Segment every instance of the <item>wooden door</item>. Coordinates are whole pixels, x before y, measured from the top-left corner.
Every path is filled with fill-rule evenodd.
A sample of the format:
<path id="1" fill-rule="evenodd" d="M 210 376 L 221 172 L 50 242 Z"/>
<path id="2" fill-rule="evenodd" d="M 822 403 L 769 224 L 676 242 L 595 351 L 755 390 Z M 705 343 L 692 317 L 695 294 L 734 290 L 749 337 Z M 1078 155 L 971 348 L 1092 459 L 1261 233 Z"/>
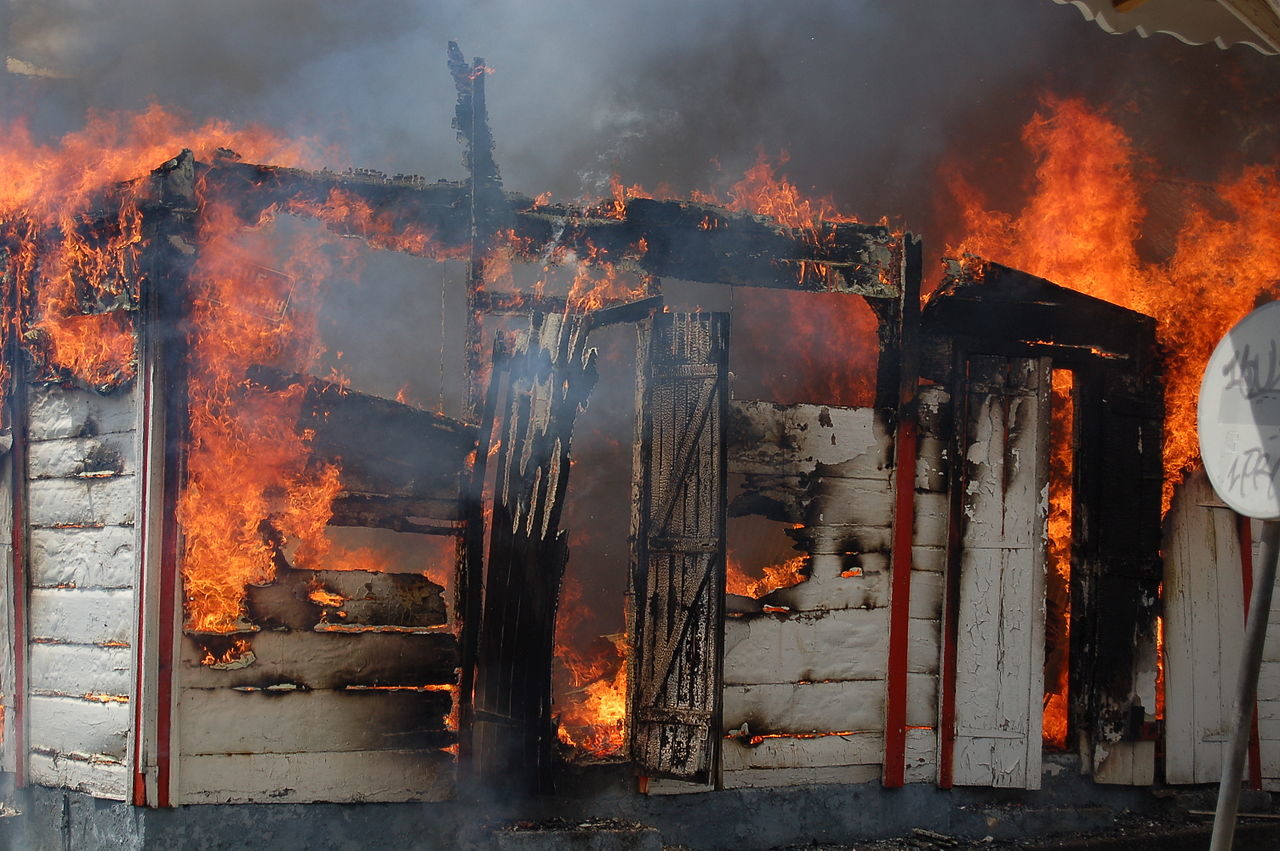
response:
<path id="1" fill-rule="evenodd" d="M 714 780 L 719 731 L 724 599 L 726 469 L 724 431 L 727 400 L 727 314 L 662 314 L 641 330 L 636 453 L 633 570 L 634 607 L 631 699 L 632 755 L 640 770 L 649 775 L 708 783 Z"/>
<path id="2" fill-rule="evenodd" d="M 963 435 L 962 530 L 955 680 L 956 705 L 953 780 L 954 784 L 1038 789 L 1040 784 L 1044 651 L 1044 579 L 1047 527 L 1047 466 L 1049 435 L 1049 399 L 1051 366 L 1049 360 L 974 356 L 969 361 L 967 413 Z"/>

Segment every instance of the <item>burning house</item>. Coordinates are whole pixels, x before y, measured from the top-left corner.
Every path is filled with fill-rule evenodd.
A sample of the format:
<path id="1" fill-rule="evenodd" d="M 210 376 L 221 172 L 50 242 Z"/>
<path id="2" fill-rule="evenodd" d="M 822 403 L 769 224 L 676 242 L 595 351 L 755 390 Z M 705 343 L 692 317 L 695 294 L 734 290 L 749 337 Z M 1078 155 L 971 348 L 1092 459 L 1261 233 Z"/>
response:
<path id="1" fill-rule="evenodd" d="M 180 806 L 428 802 L 450 841 L 479 829 L 470 812 L 531 812 L 601 770 L 626 780 L 620 810 L 665 823 L 690 799 L 725 808 L 722 790 L 858 789 L 887 808 L 929 804 L 919 824 L 951 825 L 953 803 L 997 801 L 983 789 L 1034 791 L 1077 773 L 1094 789 L 1213 782 L 1220 763 L 1232 641 L 1238 644 L 1253 535 L 1194 478 L 1174 496 L 1173 483 L 1189 456 L 1167 442 L 1189 366 L 1171 360 L 1160 318 L 1051 279 L 961 252 L 926 299 L 925 249 L 917 235 L 804 209 L 653 197 L 619 185 L 607 199 L 570 206 L 504 189 L 487 118 L 485 64 L 449 53 L 469 179 L 453 182 L 253 163 L 255 146 L 186 151 L 166 138 L 116 163 L 34 193 L 4 218 L 5 510 L 1 762 L 16 783 L 142 807 L 142 822 Z M 460 372 L 457 404 L 415 404 L 318 370 L 320 281 L 352 282 L 352 252 L 383 252 L 454 265 L 452 351 L 408 368 Z M 774 292 L 792 313 L 835 310 L 848 324 L 860 385 L 840 399 L 771 398 L 734 352 L 754 344 L 751 290 Z M 578 427 L 613 381 L 629 401 L 600 464 L 630 513 L 610 531 L 576 528 L 565 518 L 584 473 Z M 578 534 L 610 535 L 627 546 L 614 600 L 580 603 L 567 592 Z M 610 606 L 625 616 L 604 657 L 567 688 L 552 674 L 586 652 L 568 645 L 563 623 L 576 605 Z M 1268 790 L 1280 783 L 1273 714 L 1280 683 L 1264 680 L 1250 782 Z M 619 361 L 599 355 L 603 339 L 625 340 Z"/>

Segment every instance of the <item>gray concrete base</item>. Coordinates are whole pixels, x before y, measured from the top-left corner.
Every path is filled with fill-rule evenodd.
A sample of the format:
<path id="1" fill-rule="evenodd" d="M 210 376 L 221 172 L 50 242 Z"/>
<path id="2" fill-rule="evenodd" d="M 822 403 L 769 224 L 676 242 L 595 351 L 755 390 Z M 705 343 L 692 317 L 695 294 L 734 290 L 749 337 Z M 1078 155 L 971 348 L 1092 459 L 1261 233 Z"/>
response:
<path id="1" fill-rule="evenodd" d="M 709 851 L 748 851 L 809 843 L 846 843 L 904 835 L 918 827 L 955 837 L 1013 839 L 1065 835 L 1106 827 L 1113 815 L 1124 810 L 1164 817 L 1179 809 L 1175 796 L 1144 788 L 1100 786 L 1079 775 L 1072 757 L 1047 756 L 1043 790 L 1036 791 L 977 789 L 940 790 L 924 783 L 886 791 L 878 783 L 712 791 L 685 795 L 647 796 L 638 794 L 629 771 L 618 765 L 569 770 L 557 795 L 516 802 L 478 794 L 439 804 L 318 804 L 208 805 L 154 811 L 66 790 L 34 787 L 11 792 L 8 802 L 22 811 L 22 816 L 0 819 L 0 847 L 56 851 L 71 849 L 330 849 L 382 847 L 426 849 L 511 848 L 572 849 L 657 848 L 659 843 Z M 500 829 L 515 822 L 563 819 L 568 823 L 593 818 L 620 819 L 651 828 L 632 837 L 642 845 L 578 845 L 593 840 L 543 835 L 541 845 L 502 845 L 497 842 L 537 842 Z"/>

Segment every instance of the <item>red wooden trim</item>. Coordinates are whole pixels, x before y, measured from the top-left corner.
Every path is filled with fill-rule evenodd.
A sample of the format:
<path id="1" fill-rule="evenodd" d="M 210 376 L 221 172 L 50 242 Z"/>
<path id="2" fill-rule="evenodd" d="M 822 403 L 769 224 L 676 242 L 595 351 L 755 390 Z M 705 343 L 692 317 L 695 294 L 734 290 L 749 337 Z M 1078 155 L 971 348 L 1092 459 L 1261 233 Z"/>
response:
<path id="1" fill-rule="evenodd" d="M 1251 523 L 1249 518 L 1237 515 L 1237 527 L 1240 544 L 1244 615 L 1246 621 L 1252 592 L 1253 578 L 1252 543 Z M 1252 719 L 1248 753 L 1248 781 L 1251 789 L 1260 790 L 1262 786 L 1262 781 L 1258 715 L 1255 695 L 1255 703 Z"/>
<path id="2" fill-rule="evenodd" d="M 12 522 L 11 538 L 12 556 L 14 671 L 13 717 L 4 720 L 5 734 L 12 735 L 15 760 L 14 778 L 15 786 L 21 788 L 27 784 L 28 763 L 27 744 L 27 659 L 29 651 L 27 612 L 29 590 L 27 580 L 26 478 L 27 470 L 27 396 L 25 378 L 19 357 L 14 356 L 10 362 L 13 371 L 11 400 L 12 434 L 11 460 Z M 11 332 L 16 335 L 17 322 Z"/>
<path id="3" fill-rule="evenodd" d="M 915 473 L 917 453 L 918 427 L 913 417 L 904 417 L 899 424 L 896 437 L 895 496 L 894 526 L 891 565 L 891 604 L 888 661 L 883 786 L 890 788 L 900 788 L 905 783 L 906 698 L 908 663 L 908 643 L 914 509 Z"/>

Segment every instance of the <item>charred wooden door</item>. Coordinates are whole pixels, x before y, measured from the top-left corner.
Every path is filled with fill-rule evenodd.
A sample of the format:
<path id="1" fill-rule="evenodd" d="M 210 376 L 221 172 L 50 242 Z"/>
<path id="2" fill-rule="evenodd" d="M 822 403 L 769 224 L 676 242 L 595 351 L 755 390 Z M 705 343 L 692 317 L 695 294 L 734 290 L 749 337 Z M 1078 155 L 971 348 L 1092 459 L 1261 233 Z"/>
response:
<path id="1" fill-rule="evenodd" d="M 633 760 L 645 774 L 707 783 L 715 779 L 722 658 L 725 552 L 727 358 L 728 314 L 659 314 L 641 329 L 633 527 L 634 653 L 630 699 Z"/>
<path id="2" fill-rule="evenodd" d="M 1049 437 L 1049 397 L 1051 366 L 1049 360 L 976 356 L 970 359 L 967 383 L 968 409 L 964 427 L 963 525 L 957 627 L 955 741 L 953 777 L 954 784 L 1039 789 L 1044 661 L 1044 578 L 1047 529 L 1047 465 Z"/>
<path id="3" fill-rule="evenodd" d="M 520 333 L 508 364 L 508 385 L 501 415 L 488 563 L 485 577 L 483 615 L 478 644 L 474 702 L 474 751 L 480 780 L 515 793 L 550 789 L 553 734 L 551 713 L 551 664 L 559 587 L 568 555 L 566 534 L 558 527 L 568 480 L 570 441 L 573 423 L 596 381 L 594 352 L 586 351 L 587 328 L 581 317 L 534 314 L 530 331 Z"/>

